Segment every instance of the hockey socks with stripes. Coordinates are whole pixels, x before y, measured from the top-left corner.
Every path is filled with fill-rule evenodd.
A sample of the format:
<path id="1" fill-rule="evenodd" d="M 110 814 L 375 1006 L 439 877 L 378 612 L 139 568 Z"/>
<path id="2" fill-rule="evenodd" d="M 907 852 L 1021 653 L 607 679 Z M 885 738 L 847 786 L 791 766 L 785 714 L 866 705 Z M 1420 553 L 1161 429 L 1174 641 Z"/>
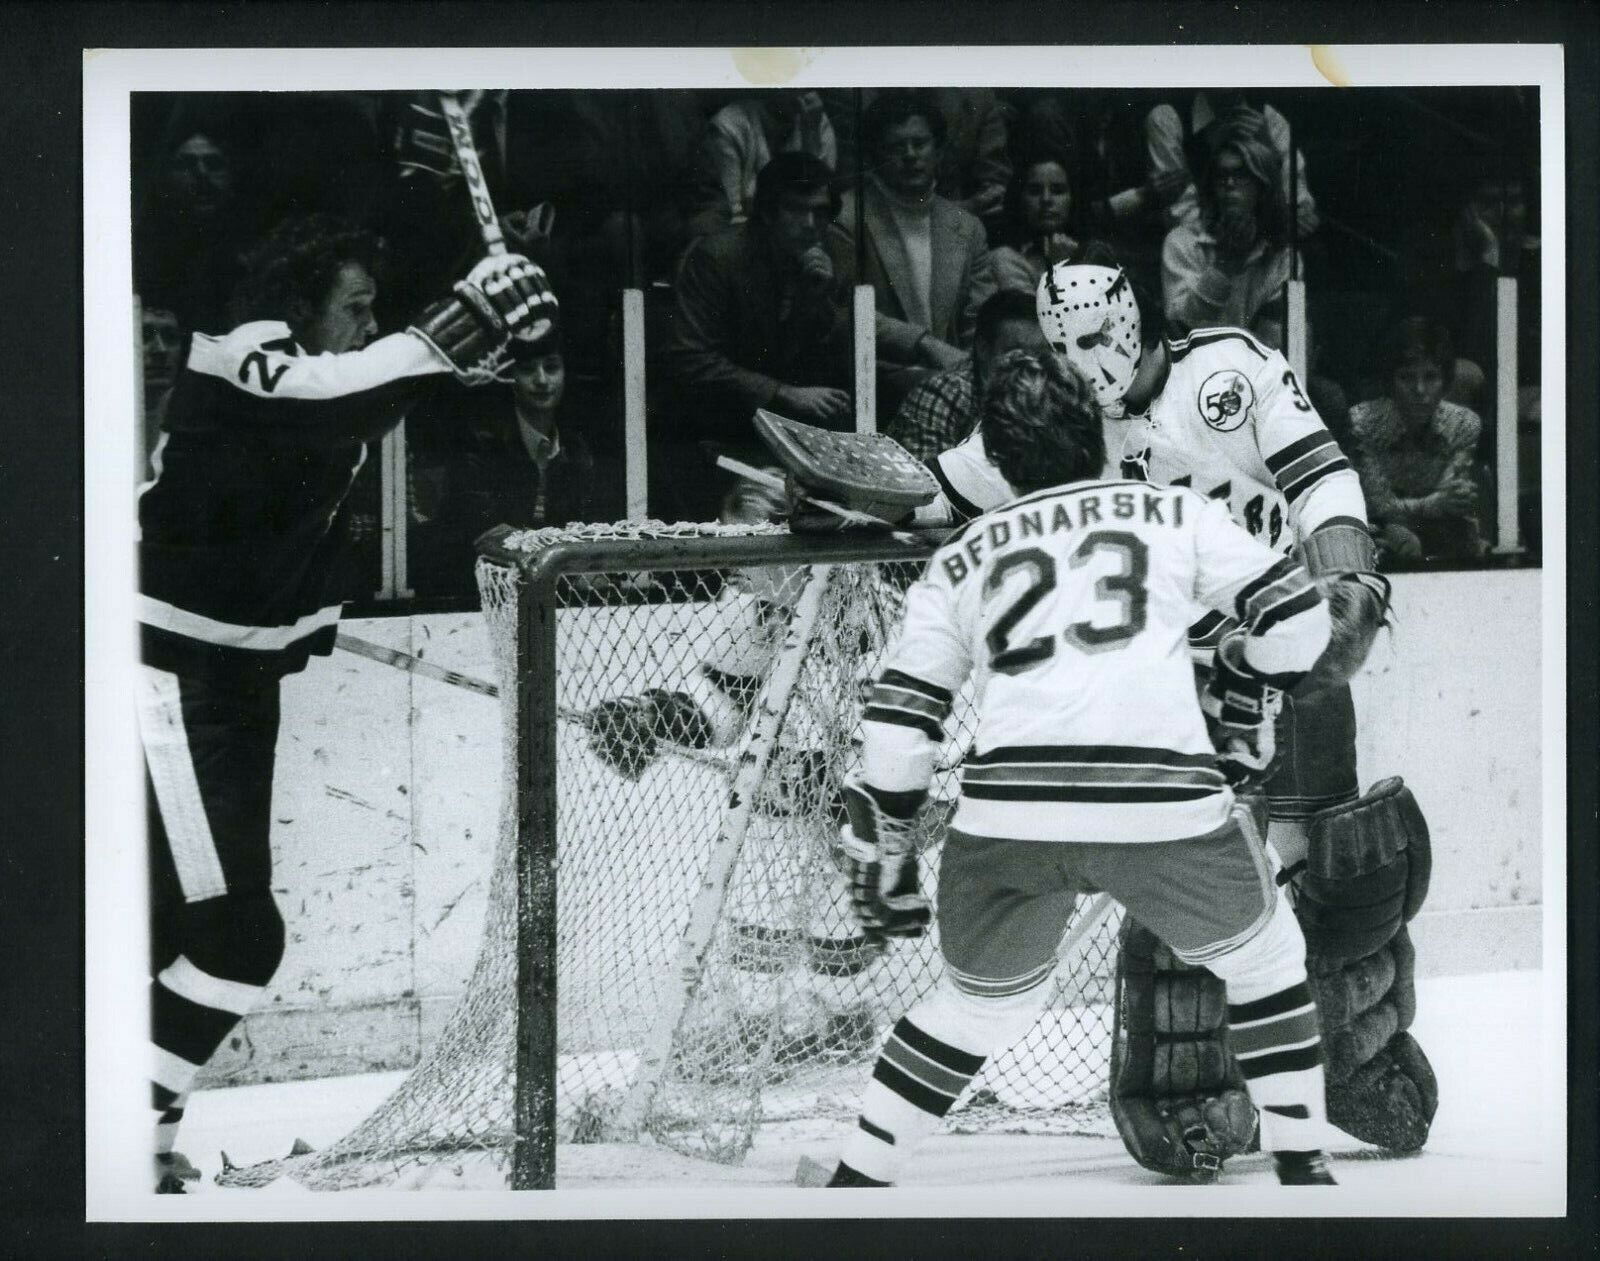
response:
<path id="1" fill-rule="evenodd" d="M 924 1012 L 921 1004 L 895 1025 L 875 1066 L 856 1128 L 847 1138 L 833 1185 L 880 1185 L 894 1182 L 908 1157 L 936 1127 L 987 1059 L 930 1033 L 919 1021 L 937 1013 Z"/>
<path id="2" fill-rule="evenodd" d="M 1318 1014 L 1307 982 L 1303 979 L 1281 990 L 1247 1001 L 1229 1001 L 1228 1012 L 1230 1046 L 1260 1114 L 1262 1148 L 1269 1151 L 1308 1152 L 1321 1148 L 1325 1131 L 1325 1092 L 1322 1046 Z M 1230 986 L 1230 1000 L 1238 998 Z"/>

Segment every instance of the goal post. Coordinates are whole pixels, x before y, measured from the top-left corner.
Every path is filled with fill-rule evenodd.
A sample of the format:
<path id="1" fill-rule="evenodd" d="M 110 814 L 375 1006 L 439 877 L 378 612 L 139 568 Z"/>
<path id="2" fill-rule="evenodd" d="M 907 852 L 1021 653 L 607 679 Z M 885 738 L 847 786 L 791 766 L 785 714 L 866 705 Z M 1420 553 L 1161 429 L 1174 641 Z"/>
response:
<path id="1" fill-rule="evenodd" d="M 837 850 L 843 779 L 859 757 L 862 703 L 899 623 L 905 594 L 945 532 L 792 535 L 781 526 L 622 523 L 527 531 L 499 528 L 480 539 L 477 576 L 498 698 L 502 775 L 500 821 L 478 954 L 457 1006 L 404 1082 L 349 1134 L 321 1150 L 222 1173 L 224 1185 L 260 1185 L 285 1174 L 312 1188 L 469 1186 L 554 1187 L 575 1144 L 651 1144 L 714 1162 L 738 1163 L 761 1134 L 778 1141 L 850 1124 L 889 1027 L 939 980 L 938 924 L 922 939 L 869 939 L 854 921 Z M 1050 1002 L 1024 1042 L 990 1061 L 948 1120 L 960 1130 L 1115 1134 L 1105 1103 L 1118 912 L 1106 898 L 1085 899 L 1063 940 Z M 916 839 L 924 888 L 937 906 L 938 858 L 974 729 L 971 687 L 958 694 Z"/>
<path id="2" fill-rule="evenodd" d="M 517 863 L 518 945 L 515 1135 L 510 1184 L 517 1189 L 551 1188 L 555 1183 L 557 1047 L 557 722 L 563 707 L 557 693 L 557 627 L 560 580 L 567 576 L 661 571 L 689 563 L 705 569 L 781 565 L 786 560 L 807 565 L 810 579 L 796 604 L 795 624 L 777 662 L 750 756 L 740 759 L 730 797 L 736 804 L 730 826 L 724 828 L 675 958 L 677 972 L 653 1027 L 635 1079 L 613 1123 L 614 1132 L 631 1136 L 643 1124 L 704 956 L 770 749 L 785 714 L 799 665 L 813 635 L 832 564 L 885 559 L 885 538 L 859 533 L 820 538 L 711 529 L 686 536 L 681 529 L 654 534 L 646 524 L 635 536 L 588 543 L 555 542 L 533 551 L 513 547 L 520 532 L 506 526 L 490 531 L 479 543 L 484 565 L 522 573 L 517 590 L 516 633 L 517 818 L 522 821 Z M 926 560 L 945 534 L 930 530 L 918 543 L 890 542 L 891 557 L 909 562 Z"/>

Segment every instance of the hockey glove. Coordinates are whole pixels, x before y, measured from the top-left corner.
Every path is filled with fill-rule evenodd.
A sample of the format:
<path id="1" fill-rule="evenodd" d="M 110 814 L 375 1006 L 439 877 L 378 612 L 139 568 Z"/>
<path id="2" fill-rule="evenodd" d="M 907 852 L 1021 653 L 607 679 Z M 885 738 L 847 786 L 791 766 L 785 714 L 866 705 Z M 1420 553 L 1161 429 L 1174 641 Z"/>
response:
<path id="1" fill-rule="evenodd" d="M 1331 627 L 1329 642 L 1309 673 L 1293 690 L 1295 696 L 1307 695 L 1347 683 L 1363 666 L 1380 629 L 1388 624 L 1390 582 L 1375 571 L 1336 576 L 1324 575 L 1313 579 L 1328 605 Z"/>
<path id="2" fill-rule="evenodd" d="M 611 699 L 598 704 L 587 715 L 590 748 L 601 761 L 628 779 L 638 779 L 656 758 L 661 740 L 691 747 L 705 747 L 711 738 L 707 721 L 693 701 L 683 693 L 653 689 L 641 695 Z"/>
<path id="3" fill-rule="evenodd" d="M 893 793 L 873 788 L 853 773 L 843 782 L 844 801 L 849 820 L 840 832 L 841 865 L 848 879 L 853 911 L 870 938 L 921 937 L 932 918 L 929 901 L 919 893 L 916 850 L 913 841 L 914 820 L 926 796 L 926 791 Z"/>
<path id="4" fill-rule="evenodd" d="M 521 255 L 501 254 L 480 260 L 465 279 L 454 285 L 452 297 L 430 306 L 408 331 L 422 338 L 450 367 L 457 377 L 470 386 L 505 378 L 506 349 L 511 338 L 533 345 L 548 336 L 554 328 L 558 305 L 542 270 Z"/>
<path id="5" fill-rule="evenodd" d="M 1211 674 L 1200 700 L 1209 734 L 1218 755 L 1219 766 L 1236 792 L 1251 792 L 1265 783 L 1274 772 L 1279 755 L 1275 739 L 1275 722 L 1282 703 L 1282 693 L 1249 670 L 1243 661 L 1243 636 L 1230 633 L 1217 647 Z"/>

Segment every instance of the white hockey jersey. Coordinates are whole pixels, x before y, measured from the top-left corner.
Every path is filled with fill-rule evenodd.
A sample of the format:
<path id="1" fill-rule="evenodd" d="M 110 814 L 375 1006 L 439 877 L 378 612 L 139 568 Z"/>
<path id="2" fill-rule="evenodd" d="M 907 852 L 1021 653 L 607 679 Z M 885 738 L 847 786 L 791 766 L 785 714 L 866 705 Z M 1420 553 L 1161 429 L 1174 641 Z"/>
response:
<path id="1" fill-rule="evenodd" d="M 979 836 L 1044 841 L 1162 841 L 1206 833 L 1225 822 L 1233 795 L 1217 765 L 1196 695 L 1186 636 L 1196 602 L 1239 618 L 1249 630 L 1244 660 L 1259 673 L 1292 678 L 1310 668 L 1328 639 L 1328 609 L 1302 566 L 1251 538 L 1230 520 L 1223 505 L 1186 488 L 1116 480 L 1058 487 L 1025 496 L 969 523 L 938 551 L 907 595 L 905 620 L 863 714 L 863 775 L 872 786 L 897 792 L 926 787 L 956 692 L 973 675 L 978 716 L 975 746 L 963 769 L 960 802 L 951 826 Z"/>
<path id="2" fill-rule="evenodd" d="M 1108 463 L 1104 475 L 1137 478 L 1158 484 L 1190 486 L 1207 497 L 1227 502 L 1231 518 L 1268 545 L 1285 553 L 1319 527 L 1339 518 L 1367 525 L 1366 508 L 1357 474 L 1313 408 L 1283 356 L 1239 328 L 1207 328 L 1169 344 L 1169 377 L 1144 414 L 1104 421 Z M 955 519 L 974 516 L 1012 498 L 1014 493 L 987 458 L 979 430 L 965 441 L 939 456 L 932 467 Z M 1196 644 L 1210 644 L 1227 624 L 1222 618 L 1204 617 L 1194 626 Z"/>

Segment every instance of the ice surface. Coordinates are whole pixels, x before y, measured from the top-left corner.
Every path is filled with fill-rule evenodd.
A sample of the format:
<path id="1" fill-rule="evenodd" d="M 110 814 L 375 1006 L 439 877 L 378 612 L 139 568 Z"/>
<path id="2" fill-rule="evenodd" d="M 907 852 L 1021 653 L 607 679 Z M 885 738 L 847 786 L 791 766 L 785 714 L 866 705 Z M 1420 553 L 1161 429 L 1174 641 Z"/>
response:
<path id="1" fill-rule="evenodd" d="M 1116 1139 L 1097 1135 L 938 1135 L 917 1155 L 899 1191 L 877 1201 L 879 1212 L 1071 1216 L 1132 1214 L 1541 1215 L 1565 1212 L 1565 1116 L 1544 1102 L 1565 1097 L 1556 1055 L 1566 1022 L 1548 1015 L 1543 973 L 1523 971 L 1421 980 L 1415 1032 L 1432 1059 L 1440 1082 L 1441 1107 L 1425 1152 L 1409 1157 L 1389 1157 L 1348 1139 L 1333 1144 L 1338 1191 L 1278 1189 L 1264 1156 L 1230 1160 L 1223 1183 L 1209 1188 L 1174 1185 L 1133 1165 Z M 388 1200 L 397 1215 L 491 1216 L 529 1211 L 525 1197 L 429 1196 L 427 1214 L 394 1191 L 315 1194 L 284 1182 L 263 1190 L 225 1190 L 209 1182 L 222 1149 L 238 1164 L 286 1154 L 297 1137 L 318 1147 L 338 1137 L 384 1097 L 403 1075 L 390 1073 L 201 1092 L 191 1099 L 179 1144 L 208 1175 L 198 1194 L 185 1200 L 195 1216 L 343 1216 L 330 1202 L 360 1200 L 362 1215 L 389 1215 L 376 1201 Z M 804 1153 L 830 1164 L 848 1122 L 809 1120 L 763 1126 L 748 1159 L 738 1167 L 723 1167 L 643 1144 L 563 1145 L 557 1155 L 561 1194 L 537 1210 L 565 1216 L 839 1215 L 840 1205 L 792 1188 L 795 1167 Z M 492 1186 L 469 1167 L 459 1167 L 448 1184 L 471 1191 Z"/>

